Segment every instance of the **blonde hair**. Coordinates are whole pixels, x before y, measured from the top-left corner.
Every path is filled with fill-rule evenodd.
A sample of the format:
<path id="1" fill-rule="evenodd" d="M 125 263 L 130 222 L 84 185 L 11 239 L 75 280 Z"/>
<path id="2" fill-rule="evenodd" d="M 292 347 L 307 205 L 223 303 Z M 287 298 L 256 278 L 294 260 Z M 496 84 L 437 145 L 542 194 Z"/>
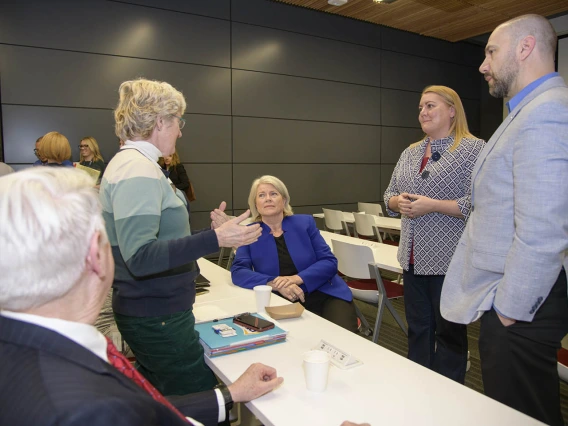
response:
<path id="1" fill-rule="evenodd" d="M 41 138 L 39 149 L 40 156 L 58 163 L 61 163 L 71 157 L 71 148 L 68 139 L 63 135 L 54 131 L 46 134 Z"/>
<path id="2" fill-rule="evenodd" d="M 256 198 L 259 185 L 264 184 L 269 184 L 275 187 L 275 188 L 282 196 L 285 200 L 283 213 L 284 217 L 293 215 L 293 211 L 290 202 L 290 198 L 288 190 L 284 183 L 276 177 L 268 175 L 264 175 L 254 180 L 252 184 L 248 199 L 248 203 L 251 215 L 254 221 L 260 221 L 263 220 L 256 207 Z"/>
<path id="3" fill-rule="evenodd" d="M 172 158 L 170 166 L 173 167 L 174 167 L 181 163 L 180 158 L 179 160 L 179 156 L 177 153 L 177 149 L 171 156 Z M 163 168 L 167 167 L 166 166 L 164 157 L 160 157 L 158 161 L 158 164 Z"/>
<path id="4" fill-rule="evenodd" d="M 425 88 L 422 93 L 421 96 L 427 93 L 433 93 L 439 95 L 448 106 L 453 107 L 455 111 L 455 115 L 451 121 L 449 132 L 449 135 L 454 135 L 454 142 L 449 151 L 453 151 L 460 145 L 462 138 L 469 138 L 478 139 L 469 132 L 465 111 L 461 100 L 458 94 L 451 88 L 444 86 L 433 85 Z M 422 142 L 420 141 L 413 145 L 420 143 Z"/>
<path id="5" fill-rule="evenodd" d="M 90 136 L 81 139 L 80 143 L 85 142 L 87 146 L 88 145 L 94 156 L 92 161 L 97 161 L 99 160 L 104 161 L 104 160 L 100 152 L 98 144 L 95 138 Z M 80 155 L 80 162 L 86 161 L 85 160 L 83 156 L 81 152 Z"/>
<path id="6" fill-rule="evenodd" d="M 83 272 L 92 237 L 98 231 L 103 242 L 108 241 L 97 192 L 93 187 L 93 179 L 86 173 L 74 168 L 35 167 L 2 177 L 0 181 L 0 228 L 0 245 L 2 252 L 0 259 L 0 309 L 21 311 L 37 307 L 63 296 L 77 283 Z"/>
<path id="7" fill-rule="evenodd" d="M 183 94 L 166 82 L 153 81 L 144 79 L 138 79 L 124 82 L 120 85 L 118 105 L 114 111 L 115 125 L 115 133 L 120 139 L 125 141 L 137 138 L 147 139 L 152 133 L 158 118 L 179 114 L 184 115 L 186 104 Z"/>

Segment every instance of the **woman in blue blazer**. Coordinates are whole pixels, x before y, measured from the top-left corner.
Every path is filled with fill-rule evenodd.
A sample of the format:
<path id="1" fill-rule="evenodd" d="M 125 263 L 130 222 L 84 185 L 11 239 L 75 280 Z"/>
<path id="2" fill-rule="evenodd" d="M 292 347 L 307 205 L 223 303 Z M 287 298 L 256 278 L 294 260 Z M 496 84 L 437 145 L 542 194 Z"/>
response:
<path id="1" fill-rule="evenodd" d="M 269 285 L 282 296 L 292 301 L 300 301 L 306 309 L 353 332 L 357 332 L 357 320 L 351 292 L 343 279 L 337 275 L 337 260 L 316 227 L 313 217 L 306 215 L 294 215 L 289 202 L 289 193 L 283 182 L 272 176 L 262 176 L 253 182 L 248 201 L 252 218 L 261 224 L 263 233 L 256 243 L 238 248 L 231 270 L 233 282 L 239 286 L 250 289 L 258 285 Z"/>

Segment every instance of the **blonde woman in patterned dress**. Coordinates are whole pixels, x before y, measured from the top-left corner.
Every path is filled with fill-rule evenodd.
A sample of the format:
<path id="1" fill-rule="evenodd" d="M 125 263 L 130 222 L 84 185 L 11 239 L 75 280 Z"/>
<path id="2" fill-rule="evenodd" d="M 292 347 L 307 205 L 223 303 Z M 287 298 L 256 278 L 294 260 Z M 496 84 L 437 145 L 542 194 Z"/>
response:
<path id="1" fill-rule="evenodd" d="M 408 358 L 462 384 L 465 378 L 468 345 L 466 326 L 447 321 L 440 315 L 440 298 L 444 277 L 470 211 L 470 179 L 475 162 L 484 145 L 484 141 L 472 135 L 469 131 L 462 102 L 455 91 L 445 86 L 430 86 L 423 90 L 419 105 L 419 121 L 426 137 L 404 150 L 393 172 L 390 183 L 384 195 L 385 203 L 389 216 L 402 215 L 401 239 L 398 252 L 398 259 L 404 271 L 405 307 L 409 333 L 408 340 Z"/>

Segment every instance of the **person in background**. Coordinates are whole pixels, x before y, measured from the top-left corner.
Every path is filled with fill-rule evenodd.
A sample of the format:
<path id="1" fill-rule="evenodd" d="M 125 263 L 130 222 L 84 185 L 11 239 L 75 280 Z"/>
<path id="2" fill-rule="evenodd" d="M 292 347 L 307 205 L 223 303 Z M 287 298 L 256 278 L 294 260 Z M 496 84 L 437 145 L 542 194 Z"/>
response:
<path id="1" fill-rule="evenodd" d="M 568 259 L 568 88 L 562 77 L 555 71 L 556 33 L 549 21 L 540 15 L 524 15 L 501 24 L 491 34 L 485 50 L 485 59 L 479 69 L 488 83 L 491 96 L 510 99 L 507 104 L 509 115 L 490 139 L 475 166 L 472 182 L 472 213 L 446 275 L 441 302 L 442 315 L 450 321 L 468 324 L 481 318 L 479 346 L 485 395 L 550 425 L 564 425 L 561 411 L 557 353 L 561 340 L 568 331 L 567 275 Z"/>
<path id="2" fill-rule="evenodd" d="M 69 159 L 71 156 L 71 148 L 68 139 L 63 135 L 57 132 L 50 132 L 42 136 L 39 147 L 39 151 L 40 159 L 46 158 L 46 162 L 42 165 L 56 167 L 73 167 L 73 163 Z"/>
<path id="3" fill-rule="evenodd" d="M 40 144 L 42 137 L 40 137 L 36 140 L 35 144 L 34 153 L 37 158 L 38 158 L 36 162 L 33 163 L 33 166 L 42 166 L 46 164 L 47 163 L 47 159 L 46 158 L 41 156 L 40 153 Z"/>
<path id="4" fill-rule="evenodd" d="M 114 345 L 92 326 L 114 279 L 114 263 L 101 212 L 101 207 L 89 176 L 75 169 L 46 167 L 29 169 L 0 178 L 0 246 L 2 250 L 0 261 L 0 363 L 2 370 L 0 377 L 0 424 L 33 426 L 116 425 L 134 426 L 203 424 L 213 426 L 223 421 L 232 402 L 247 402 L 272 390 L 283 381 L 272 367 L 254 363 L 231 386 L 195 394 L 178 396 L 167 400 L 135 371 L 126 358 L 121 357 Z M 189 424 L 185 416 L 192 417 Z"/>
<path id="5" fill-rule="evenodd" d="M 162 168 L 166 171 L 166 175 L 178 189 L 186 193 L 190 187 L 190 182 L 186 171 L 183 165 L 180 161 L 177 151 L 170 156 L 167 156 L 160 158 L 159 163 Z"/>
<path id="6" fill-rule="evenodd" d="M 211 229 L 192 235 L 186 201 L 182 193 L 171 186 L 158 164 L 159 157 L 173 155 L 184 124 L 183 115 L 186 105 L 183 95 L 168 83 L 139 79 L 121 83 L 119 90 L 119 102 L 114 112 L 116 136 L 126 142 L 108 164 L 100 186 L 100 199 L 116 266 L 113 287 L 113 308 L 118 329 L 136 356 L 138 370 L 165 395 L 180 395 L 210 389 L 217 384 L 217 380 L 205 363 L 199 337 L 194 328 L 195 319 L 192 310 L 195 297 L 195 279 L 200 272 L 196 260 L 205 255 L 218 252 L 219 247 L 236 247 L 256 241 L 261 233 L 260 226 L 245 227 L 238 224 L 249 215 L 248 211 L 237 218 L 224 223 L 214 220 Z"/>
<path id="7" fill-rule="evenodd" d="M 14 169 L 8 165 L 2 162 L 0 162 L 0 177 L 11 173 L 14 173 Z"/>
<path id="8" fill-rule="evenodd" d="M 105 163 L 103 158 L 100 152 L 98 144 L 94 137 L 89 136 L 82 138 L 79 145 L 80 153 L 80 164 L 82 165 L 101 172 L 100 177 L 104 173 Z"/>
<path id="9" fill-rule="evenodd" d="M 449 322 L 440 315 L 440 297 L 445 274 L 470 212 L 470 182 L 473 166 L 485 143 L 469 132 L 465 113 L 461 100 L 455 91 L 446 86 L 428 86 L 422 93 L 418 108 L 418 119 L 426 137 L 405 149 L 396 166 L 384 195 L 385 204 L 389 215 L 402 214 L 401 239 L 398 251 L 398 259 L 403 269 L 405 310 L 408 327 L 408 358 L 415 362 L 463 384 L 465 379 L 468 348 L 466 325 Z"/>
<path id="10" fill-rule="evenodd" d="M 287 188 L 281 180 L 273 176 L 266 175 L 255 180 L 251 187 L 248 203 L 254 221 L 260 223 L 263 231 L 258 241 L 250 245 L 238 249 L 231 268 L 232 280 L 236 285 L 250 289 L 258 285 L 268 285 L 290 301 L 300 301 L 306 309 L 352 332 L 357 332 L 357 319 L 351 291 L 343 279 L 338 276 L 337 260 L 316 227 L 313 217 L 306 215 L 294 215 L 290 203 L 290 198 Z"/>

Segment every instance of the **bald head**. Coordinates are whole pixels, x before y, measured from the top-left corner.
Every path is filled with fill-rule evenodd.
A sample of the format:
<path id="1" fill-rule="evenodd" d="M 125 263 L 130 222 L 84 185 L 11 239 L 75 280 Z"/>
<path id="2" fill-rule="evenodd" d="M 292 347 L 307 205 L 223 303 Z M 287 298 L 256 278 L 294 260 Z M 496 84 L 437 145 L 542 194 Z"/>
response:
<path id="1" fill-rule="evenodd" d="M 513 46 L 517 45 L 524 38 L 528 36 L 534 37 L 536 41 L 536 48 L 539 52 L 543 60 L 554 60 L 557 44 L 557 37 L 554 29 L 548 20 L 542 16 L 534 14 L 529 14 L 515 18 L 500 25 L 495 31 L 501 30 L 507 33 Z"/>

